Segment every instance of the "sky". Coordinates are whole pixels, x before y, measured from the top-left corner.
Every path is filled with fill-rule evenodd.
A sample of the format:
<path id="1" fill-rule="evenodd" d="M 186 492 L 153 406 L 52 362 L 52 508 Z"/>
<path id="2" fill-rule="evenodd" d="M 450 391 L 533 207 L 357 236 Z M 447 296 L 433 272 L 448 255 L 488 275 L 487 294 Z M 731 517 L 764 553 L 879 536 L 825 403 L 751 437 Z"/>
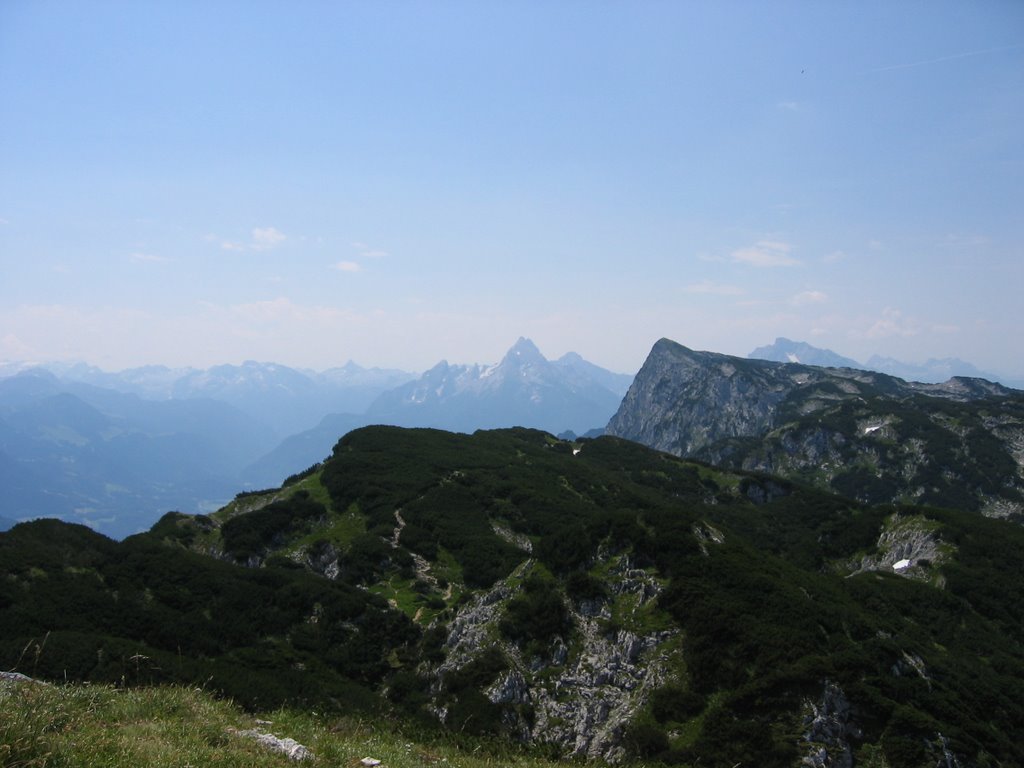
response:
<path id="1" fill-rule="evenodd" d="M 551 359 L 572 350 L 613 371 L 635 372 L 659 337 L 694 348 L 742 356 L 782 335 L 864 361 L 875 353 L 910 362 L 956 356 L 991 371 L 1024 379 L 1024 5 L 1017 0 L 977 2 L 759 2 L 446 1 L 421 2 L 4 0 L 0 4 L 0 360 L 82 360 L 111 371 L 146 364 L 200 367 L 255 359 L 320 370 L 346 363 L 423 371 L 438 362 L 494 362 L 522 335 Z"/>

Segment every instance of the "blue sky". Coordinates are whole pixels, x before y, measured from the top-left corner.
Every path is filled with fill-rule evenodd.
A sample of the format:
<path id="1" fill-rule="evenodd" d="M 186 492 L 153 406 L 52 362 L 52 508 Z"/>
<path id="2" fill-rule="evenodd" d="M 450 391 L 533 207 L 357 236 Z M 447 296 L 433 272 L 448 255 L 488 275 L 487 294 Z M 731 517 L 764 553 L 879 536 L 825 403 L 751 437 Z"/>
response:
<path id="1" fill-rule="evenodd" d="M 1024 2 L 198 2 L 63 2 L 4 0 L 0 10 L 0 360 L 81 359 L 111 370 L 148 363 L 201 366 L 254 359 L 322 369 L 346 362 L 422 370 L 438 361 L 493 362 L 522 334 L 552 358 L 571 350 L 614 370 L 635 371 L 663 335 L 691 347 L 742 355 L 783 335 L 863 360 L 876 353 L 911 361 L 954 355 L 1001 374 L 1024 375 Z"/>

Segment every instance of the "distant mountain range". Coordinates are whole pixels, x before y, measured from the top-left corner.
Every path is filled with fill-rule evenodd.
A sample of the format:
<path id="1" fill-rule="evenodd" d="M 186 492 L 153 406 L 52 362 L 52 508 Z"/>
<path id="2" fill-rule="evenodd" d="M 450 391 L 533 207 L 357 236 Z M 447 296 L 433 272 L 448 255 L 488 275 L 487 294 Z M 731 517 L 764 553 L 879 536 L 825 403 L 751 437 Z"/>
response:
<path id="1" fill-rule="evenodd" d="M 241 489 L 279 484 L 284 478 L 325 458 L 339 437 L 354 428 L 374 423 L 407 426 L 428 426 L 467 432 L 490 427 L 530 426 L 554 432 L 600 430 L 614 412 L 633 377 L 607 371 L 572 353 L 548 362 L 531 341 L 521 338 L 497 365 L 452 365 L 443 361 L 420 377 L 405 371 L 359 367 L 354 363 L 317 373 L 271 363 L 248 362 L 199 370 L 150 366 L 111 373 L 83 364 L 42 367 L 7 363 L 0 367 L 0 481 L 5 488 L 0 515 L 13 520 L 50 516 L 83 523 L 119 538 L 143 529 L 168 510 L 198 511 L 221 504 Z"/>
<path id="2" fill-rule="evenodd" d="M 571 355 L 554 362 L 547 361 L 530 339 L 520 338 L 499 363 L 491 366 L 471 365 L 451 365 L 444 360 L 417 379 L 383 394 L 366 411 L 371 420 L 403 426 L 426 426 L 464 432 L 485 428 L 512 426 L 536 427 L 555 433 L 570 430 L 579 433 L 603 425 L 617 406 L 632 377 L 618 376 L 588 363 L 577 355 Z"/>
<path id="3" fill-rule="evenodd" d="M 273 429 L 280 438 L 314 426 L 325 413 L 346 411 L 361 412 L 382 392 L 415 378 L 415 374 L 395 369 L 363 368 L 350 361 L 345 366 L 320 372 L 291 368 L 280 364 L 247 361 L 239 365 L 221 365 L 206 369 L 173 369 L 162 366 L 148 366 L 111 373 L 85 364 L 44 366 L 63 381 L 88 384 L 152 400 L 183 400 L 207 398 L 227 403 Z"/>
<path id="4" fill-rule="evenodd" d="M 394 369 L 363 368 L 352 362 L 320 373 L 253 361 L 201 370 L 148 366 L 112 373 L 84 364 L 39 366 L 14 363 L 0 364 L 0 517 L 13 521 L 46 515 L 87 524 L 117 538 L 144 529 L 167 510 L 198 511 L 216 507 L 239 491 L 269 487 L 323 460 L 341 435 L 368 424 L 437 428 L 460 432 L 516 426 L 536 428 L 561 436 L 600 434 L 610 419 L 612 432 L 665 450 L 737 467 L 819 478 L 832 491 L 853 484 L 881 448 L 864 436 L 837 432 L 846 447 L 830 446 L 833 458 L 861 468 L 822 471 L 812 450 L 797 451 L 792 444 L 809 445 L 815 410 L 786 434 L 786 452 L 776 446 L 783 425 L 777 413 L 753 431 L 722 426 L 742 422 L 760 396 L 757 386 L 708 405 L 707 392 L 683 394 L 674 411 L 684 422 L 711 413 L 709 421 L 690 430 L 654 423 L 667 412 L 664 402 L 640 403 L 646 376 L 630 391 L 634 376 L 604 370 L 573 353 L 549 361 L 529 339 L 520 338 L 496 365 L 440 363 L 421 375 Z M 830 351 L 781 338 L 752 352 L 753 357 L 853 371 L 867 368 Z M 944 481 L 910 487 L 860 482 L 860 496 L 874 501 L 885 495 L 922 501 L 957 483 L 958 468 Z M 911 461 L 905 454 L 914 445 L 909 418 L 900 418 L 870 440 L 892 432 L 900 448 L 884 447 L 884 462 Z M 967 494 L 986 509 L 1006 494 L 990 492 L 998 474 Z M 962 361 L 929 361 L 927 380 L 944 371 L 980 372 Z M 934 414 L 926 416 L 937 430 L 930 438 L 943 442 L 958 433 L 938 423 Z M 627 426 L 629 404 L 657 434 Z M 860 387 L 864 376 L 843 373 L 835 387 Z M 743 378 L 719 381 L 717 397 Z M 754 361 L 730 358 L 737 371 L 749 369 Z M 1008 455 L 1006 446 L 998 448 L 999 463 Z M 959 448 L 973 457 L 976 451 L 965 443 Z M 1016 514 L 1015 500 L 1001 513 Z M 895 370 L 896 362 L 871 360 Z M 914 397 L 936 395 L 918 388 Z M 976 467 L 973 458 L 957 467 Z"/>
<path id="5" fill-rule="evenodd" d="M 692 350 L 664 338 L 656 344 L 605 432 L 680 456 L 698 458 L 718 466 L 763 471 L 813 484 L 870 503 L 921 503 L 983 512 L 987 515 L 1024 520 L 1024 467 L 1019 446 L 1024 445 L 1024 393 L 980 378 L 955 377 L 944 383 L 912 383 L 884 374 L 844 367 L 834 368 L 748 359 Z"/>
<path id="6" fill-rule="evenodd" d="M 840 355 L 831 350 L 818 348 L 804 342 L 798 342 L 779 336 L 773 344 L 759 347 L 748 354 L 747 358 L 783 362 L 788 362 L 827 367 L 845 367 L 880 372 L 910 381 L 933 383 L 943 382 L 953 377 L 963 377 L 982 378 L 1016 388 L 1024 388 L 1024 382 L 980 370 L 971 363 L 955 358 L 930 359 L 920 364 L 902 362 L 889 357 L 874 355 L 865 364 Z"/>
<path id="7" fill-rule="evenodd" d="M 238 490 L 237 473 L 276 443 L 273 432 L 254 418 L 225 403 L 206 398 L 155 401 L 78 382 L 61 380 L 47 370 L 35 369 L 0 381 L 0 486 L 4 487 L 0 515 L 13 519 L 49 516 L 85 523 L 112 535 L 123 536 L 143 528 L 167 509 L 201 509 L 208 503 L 215 505 Z"/>
<path id="8" fill-rule="evenodd" d="M 381 394 L 363 414 L 337 413 L 327 414 L 317 427 L 289 437 L 248 469 L 243 478 L 255 488 L 279 482 L 289 474 L 325 458 L 340 435 L 361 425 L 382 424 L 409 427 L 431 427 L 466 433 L 481 429 L 517 426 L 537 428 L 556 434 L 598 432 L 613 414 L 633 379 L 631 375 L 614 373 L 583 360 L 578 354 L 569 353 L 555 361 L 548 361 L 530 339 L 520 338 L 497 365 L 453 365 L 443 360 L 420 377 Z"/>

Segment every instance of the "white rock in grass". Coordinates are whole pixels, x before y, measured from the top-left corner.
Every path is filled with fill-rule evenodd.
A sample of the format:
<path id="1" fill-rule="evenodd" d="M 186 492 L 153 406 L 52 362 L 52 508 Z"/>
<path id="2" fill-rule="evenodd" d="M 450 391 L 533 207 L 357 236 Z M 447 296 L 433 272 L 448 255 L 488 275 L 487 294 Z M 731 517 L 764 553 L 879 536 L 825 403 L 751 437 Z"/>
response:
<path id="1" fill-rule="evenodd" d="M 272 734 L 262 733 L 254 729 L 248 730 L 236 730 L 235 733 L 253 738 L 265 747 L 284 754 L 290 759 L 300 761 L 314 758 L 313 753 L 303 745 L 290 738 L 281 738 Z"/>

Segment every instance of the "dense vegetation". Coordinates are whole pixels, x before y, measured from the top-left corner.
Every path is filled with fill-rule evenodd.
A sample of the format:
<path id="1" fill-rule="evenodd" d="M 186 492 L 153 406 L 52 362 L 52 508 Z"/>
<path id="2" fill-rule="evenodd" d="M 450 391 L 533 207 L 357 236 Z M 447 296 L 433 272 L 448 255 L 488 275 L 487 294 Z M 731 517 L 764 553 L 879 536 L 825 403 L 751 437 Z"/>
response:
<path id="1" fill-rule="evenodd" d="M 289 702 L 367 709 L 375 704 L 371 690 L 390 670 L 388 655 L 416 641 L 418 630 L 401 614 L 391 610 L 376 596 L 293 569 L 245 569 L 138 536 L 116 543 L 80 526 L 43 520 L 18 526 L 0 539 L 0 616 L 0 665 L 49 678 L 131 683 L 202 682 L 248 706 L 273 707 Z"/>
<path id="2" fill-rule="evenodd" d="M 776 428 L 762 438 L 731 438 L 702 449 L 698 455 L 723 466 L 771 468 L 776 472 L 867 503 L 911 502 L 977 512 L 994 500 L 1018 506 L 1024 501 L 1024 484 L 1012 450 L 1014 432 L 1024 428 L 1024 398 L 1015 395 L 962 402 L 923 395 L 902 398 L 886 397 L 861 383 L 864 394 L 854 398 L 839 392 L 795 390 L 780 406 L 774 418 Z M 1010 513 L 1015 522 L 1024 521 L 1020 513 Z"/>
<path id="3" fill-rule="evenodd" d="M 275 706 L 286 701 L 340 709 L 389 701 L 396 711 L 422 719 L 442 706 L 449 729 L 506 736 L 534 715 L 528 705 L 493 702 L 483 691 L 517 663 L 552 677 L 578 652 L 581 614 L 603 615 L 605 635 L 681 630 L 681 655 L 623 735 L 633 756 L 690 765 L 794 765 L 802 755 L 807 704 L 834 685 L 850 704 L 849 748 L 861 764 L 931 766 L 947 748 L 966 765 L 1023 764 L 1024 749 L 1014 735 L 1024 712 L 1024 533 L 1020 527 L 962 512 L 923 507 L 869 506 L 766 475 L 724 472 L 612 438 L 566 442 L 530 429 L 465 434 L 377 427 L 355 431 L 339 441 L 331 458 L 279 491 L 240 499 L 212 517 L 167 516 L 150 533 L 116 544 L 82 528 L 49 522 L 21 525 L 0 538 L 0 666 L 48 677 L 132 682 L 205 681 L 249 706 Z M 919 564 L 912 579 L 879 569 L 854 574 L 851 564 L 875 553 L 880 532 L 899 514 L 920 516 L 951 554 L 941 562 Z M 502 603 L 491 644 L 461 666 L 445 666 L 447 629 L 476 593 L 504 585 L 511 595 Z M 623 565 L 662 586 L 651 608 L 627 611 L 610 572 Z"/>

